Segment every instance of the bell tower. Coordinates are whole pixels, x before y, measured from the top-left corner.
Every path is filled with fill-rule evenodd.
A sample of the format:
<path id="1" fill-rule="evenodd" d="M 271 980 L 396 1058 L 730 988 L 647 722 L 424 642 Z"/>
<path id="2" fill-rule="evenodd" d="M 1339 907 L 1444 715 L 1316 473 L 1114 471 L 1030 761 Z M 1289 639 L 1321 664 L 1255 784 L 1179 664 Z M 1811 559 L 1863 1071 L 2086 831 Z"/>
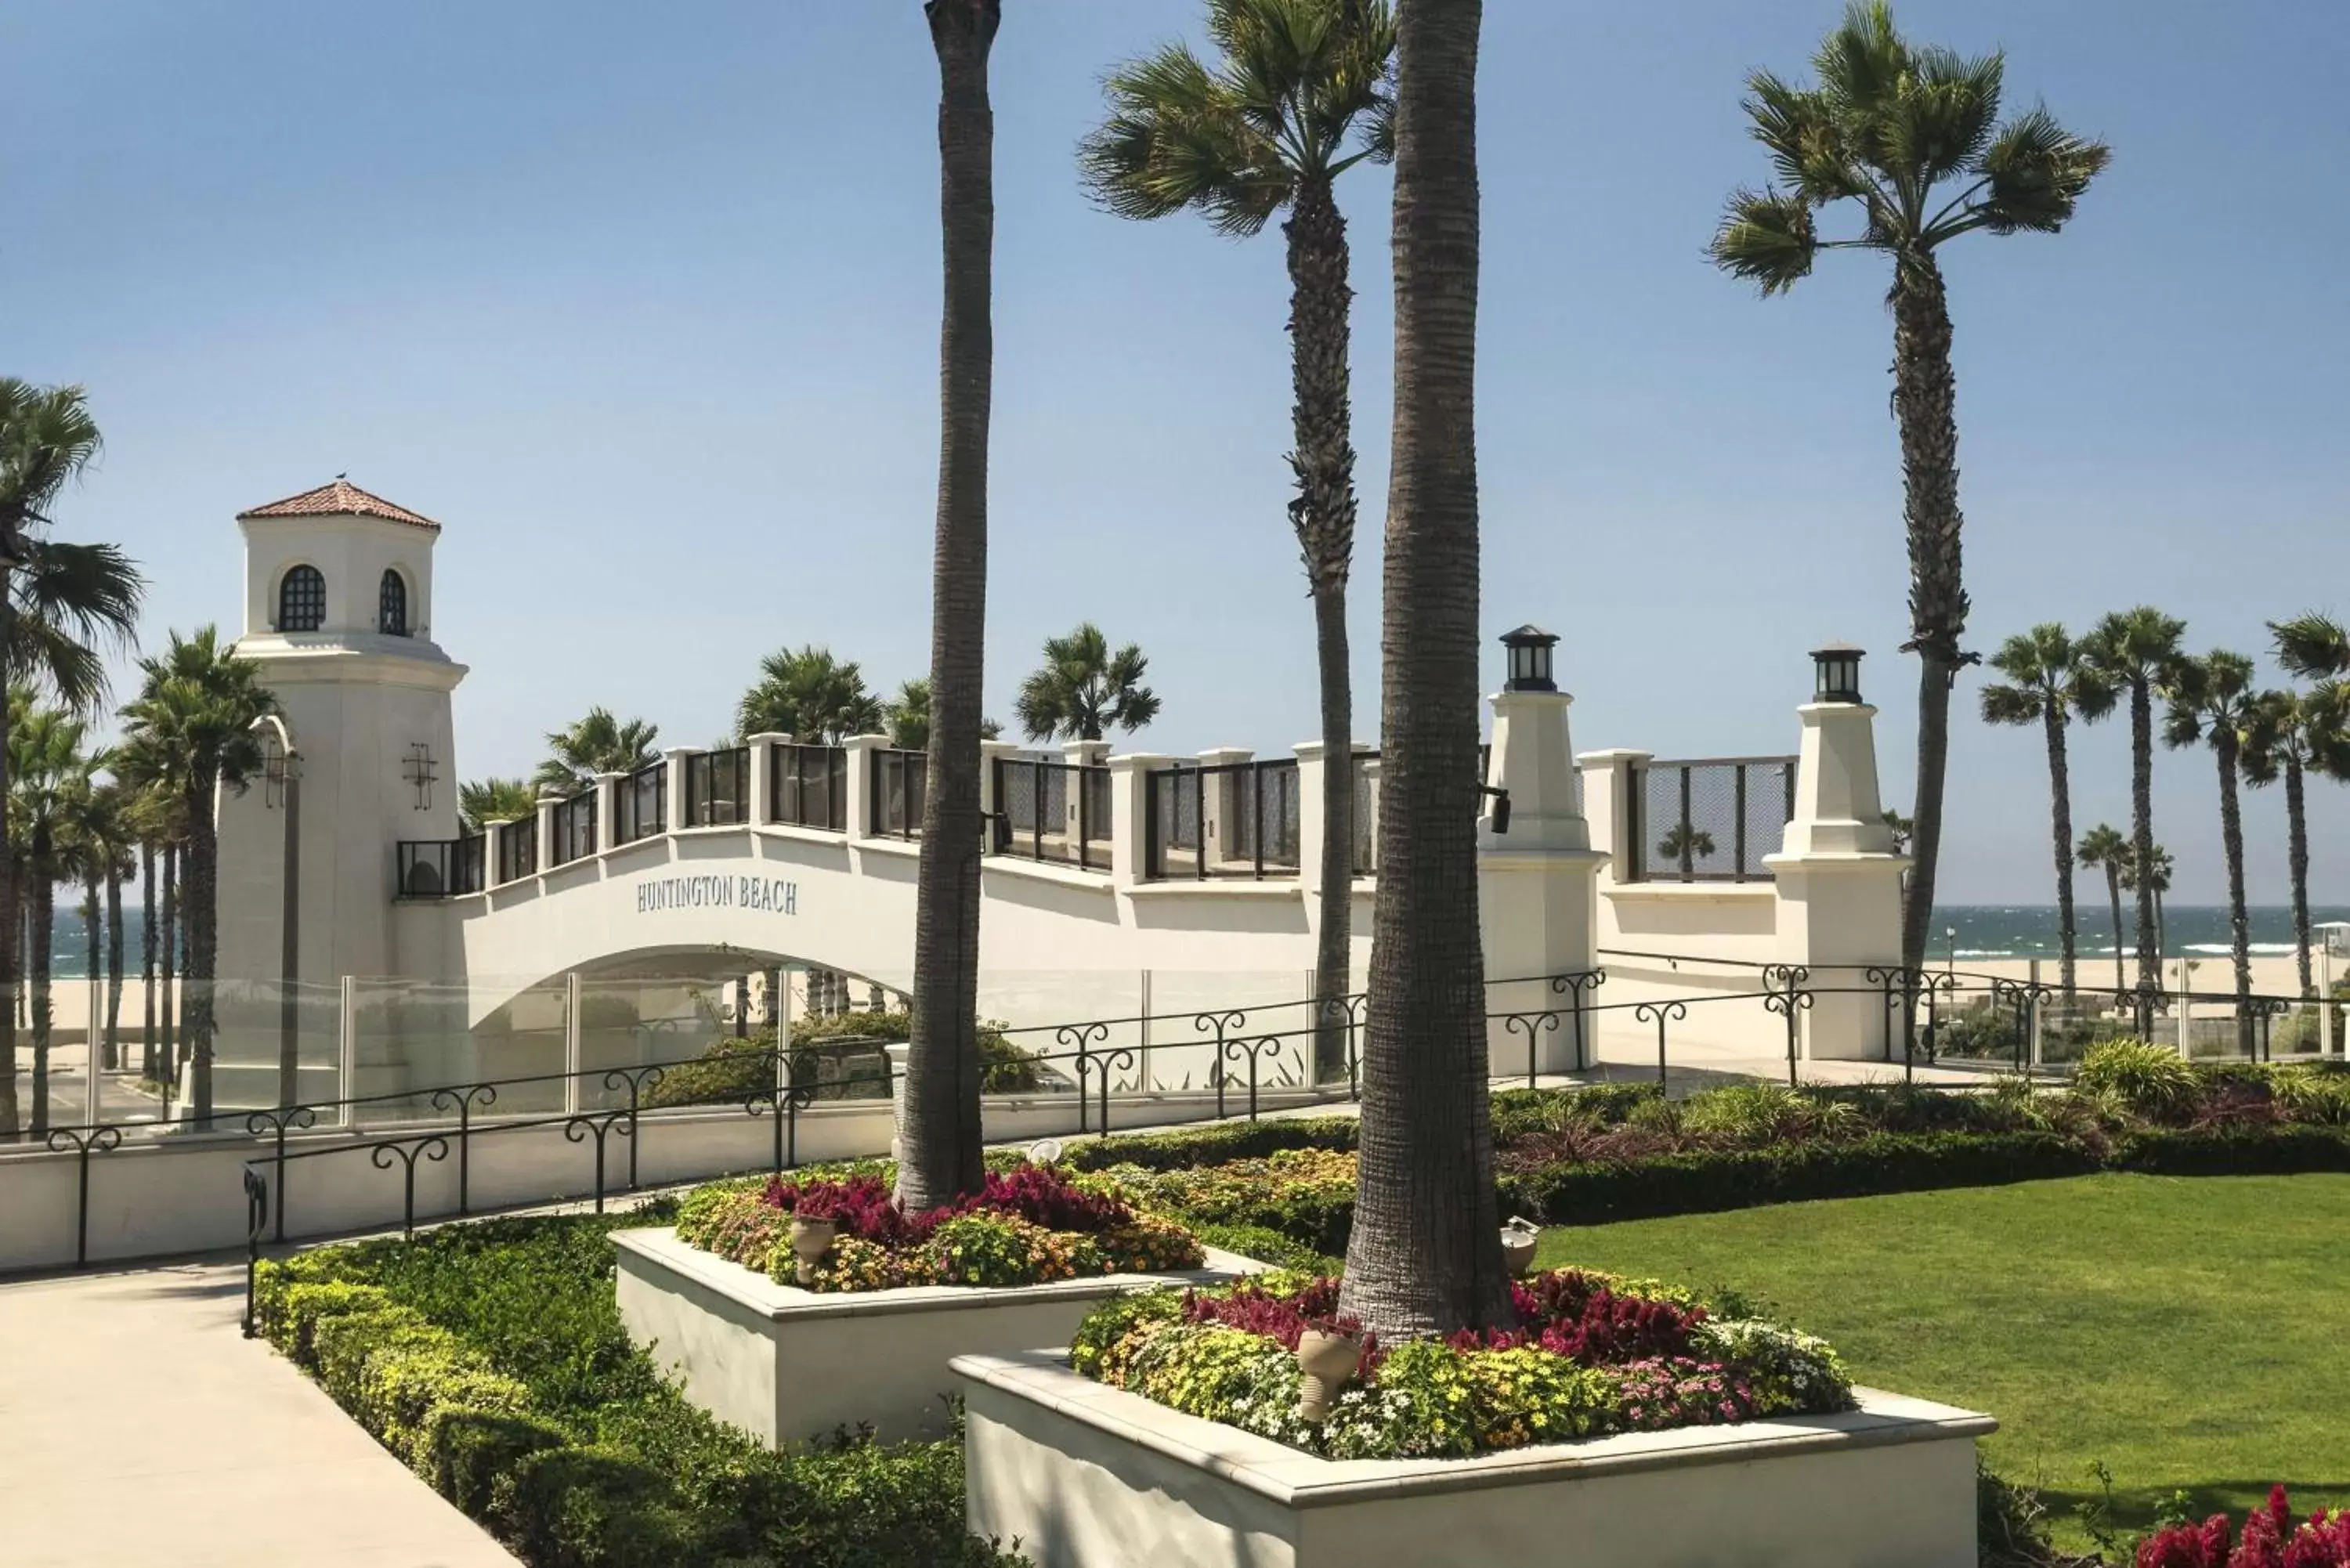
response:
<path id="1" fill-rule="evenodd" d="M 451 694 L 466 672 L 433 641 L 433 551 L 442 524 L 338 478 L 323 486 L 238 514 L 245 551 L 245 621 L 234 651 L 259 665 L 259 681 L 276 695 L 296 755 L 296 973 L 304 999 L 303 1075 L 332 1064 L 332 1047 L 313 1039 L 326 1022 L 317 1010 L 344 975 L 437 974 L 440 953 L 398 950 L 437 933 L 437 927 L 393 919 L 394 846 L 402 840 L 453 839 L 458 831 Z M 269 774 L 241 794 L 224 790 L 218 803 L 220 849 L 219 975 L 224 988 L 256 981 L 274 988 L 286 962 L 287 790 L 275 739 L 265 739 Z M 260 1041 L 234 1039 L 224 1004 L 219 1071 L 278 1058 L 274 1022 Z"/>

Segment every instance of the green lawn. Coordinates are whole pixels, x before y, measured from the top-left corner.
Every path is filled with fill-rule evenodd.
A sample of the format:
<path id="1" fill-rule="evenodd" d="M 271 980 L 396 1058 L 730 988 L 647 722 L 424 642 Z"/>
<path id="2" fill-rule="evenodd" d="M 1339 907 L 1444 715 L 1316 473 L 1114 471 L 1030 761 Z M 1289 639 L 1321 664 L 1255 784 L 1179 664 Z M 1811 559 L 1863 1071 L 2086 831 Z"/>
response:
<path id="1" fill-rule="evenodd" d="M 1838 1347 L 1859 1382 L 1989 1411 L 2002 1423 L 1985 1452 L 2007 1480 L 2041 1488 L 2068 1544 L 2087 1544 L 2070 1511 L 2097 1490 L 2089 1467 L 2101 1460 L 2114 1476 L 2116 1521 L 2131 1533 L 2178 1488 L 2193 1493 L 2198 1515 L 2220 1507 L 2239 1515 L 2279 1480 L 2290 1486 L 2297 1512 L 2350 1501 L 2350 1175 L 2180 1179 L 2112 1174 L 2011 1186 L 1791 1205 L 1547 1231 L 1540 1261 L 1742 1289 Z"/>

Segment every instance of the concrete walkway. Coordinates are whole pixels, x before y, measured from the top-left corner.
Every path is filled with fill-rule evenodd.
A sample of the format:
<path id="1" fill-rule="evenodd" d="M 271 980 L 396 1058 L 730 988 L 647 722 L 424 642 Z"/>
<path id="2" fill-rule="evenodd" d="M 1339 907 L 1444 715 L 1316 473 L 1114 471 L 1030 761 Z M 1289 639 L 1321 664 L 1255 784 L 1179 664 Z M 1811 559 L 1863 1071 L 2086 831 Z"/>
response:
<path id="1" fill-rule="evenodd" d="M 265 1343 L 242 1339 L 243 1264 L 239 1258 L 0 1284 L 0 1558 L 11 1568 L 94 1568 L 113 1564 L 184 1568 L 309 1568 L 329 1563 L 352 1568 L 514 1568 L 515 1560 L 410 1472 Z"/>

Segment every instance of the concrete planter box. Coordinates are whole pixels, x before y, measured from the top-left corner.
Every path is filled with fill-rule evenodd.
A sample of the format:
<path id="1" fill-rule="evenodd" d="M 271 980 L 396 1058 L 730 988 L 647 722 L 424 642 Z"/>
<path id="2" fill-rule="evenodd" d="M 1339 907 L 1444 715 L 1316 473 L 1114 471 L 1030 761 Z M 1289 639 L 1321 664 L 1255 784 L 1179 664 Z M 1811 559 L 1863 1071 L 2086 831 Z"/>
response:
<path id="1" fill-rule="evenodd" d="M 867 1423 L 885 1437 L 941 1436 L 947 1430 L 951 1358 L 962 1354 L 1004 1354 L 1068 1340 L 1093 1305 L 1110 1296 L 1166 1284 L 1222 1284 L 1263 1267 L 1253 1261 L 1211 1250 L 1201 1271 L 1107 1276 L 1016 1288 L 914 1287 L 851 1293 L 818 1293 L 790 1286 L 680 1241 L 671 1228 L 616 1231 L 618 1306 L 630 1336 L 681 1381 L 689 1400 L 774 1446 Z"/>
<path id="2" fill-rule="evenodd" d="M 1332 1461 L 1095 1383 L 1068 1368 L 1064 1350 L 956 1356 L 951 1366 L 967 1405 L 966 1475 L 970 1530 L 1011 1542 L 1041 1568 L 1104 1568 L 1149 1561 L 1204 1568 L 1362 1568 L 1366 1563 L 1544 1563 L 1576 1568 L 1638 1563 L 1647 1568 L 1975 1568 L 1975 1439 L 1997 1426 L 1990 1417 L 1872 1390 L 1859 1390 L 1857 1412 L 1597 1438 L 1457 1460 Z"/>

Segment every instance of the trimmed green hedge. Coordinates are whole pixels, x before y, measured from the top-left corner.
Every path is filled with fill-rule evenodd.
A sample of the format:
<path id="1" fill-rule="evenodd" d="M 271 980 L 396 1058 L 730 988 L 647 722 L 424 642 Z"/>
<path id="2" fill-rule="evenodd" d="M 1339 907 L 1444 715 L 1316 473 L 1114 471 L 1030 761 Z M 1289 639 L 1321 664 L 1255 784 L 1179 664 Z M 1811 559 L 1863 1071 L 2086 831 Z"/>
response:
<path id="1" fill-rule="evenodd" d="M 960 1441 L 883 1445 L 846 1434 L 816 1446 L 773 1453 L 687 1405 L 628 1340 L 612 1299 L 609 1230 L 657 1217 L 642 1213 L 487 1221 L 390 1240 L 326 1248 L 260 1265 L 255 1306 L 261 1331 L 411 1469 L 536 1568 L 894 1568 L 899 1564 L 995 1565 L 1019 1563 L 964 1534 Z"/>
<path id="2" fill-rule="evenodd" d="M 2116 1169 L 2179 1176 L 2289 1174 L 2350 1171 L 2350 1128 L 2304 1125 L 2281 1125 L 2252 1130 L 2199 1132 L 2167 1129 L 2146 1130 L 2126 1137 L 2116 1145 L 2107 1163 Z"/>
<path id="3" fill-rule="evenodd" d="M 1355 1149 L 1359 1125 L 1354 1117 L 1319 1116 L 1209 1124 L 1197 1128 L 1151 1134 L 1106 1136 L 1069 1147 L 1064 1161 L 1076 1169 L 1093 1170 L 1127 1163 L 1158 1170 L 1221 1163 L 1295 1148 Z"/>
<path id="4" fill-rule="evenodd" d="M 1879 1134 L 1845 1141 L 1816 1140 L 1764 1150 L 1699 1151 L 1661 1155 L 1626 1162 L 1561 1165 L 1501 1181 L 1503 1210 L 1555 1224 L 1594 1223 L 1751 1207 L 1790 1201 L 2001 1184 L 2085 1174 L 2099 1168 L 2095 1157 L 2055 1134 Z"/>

